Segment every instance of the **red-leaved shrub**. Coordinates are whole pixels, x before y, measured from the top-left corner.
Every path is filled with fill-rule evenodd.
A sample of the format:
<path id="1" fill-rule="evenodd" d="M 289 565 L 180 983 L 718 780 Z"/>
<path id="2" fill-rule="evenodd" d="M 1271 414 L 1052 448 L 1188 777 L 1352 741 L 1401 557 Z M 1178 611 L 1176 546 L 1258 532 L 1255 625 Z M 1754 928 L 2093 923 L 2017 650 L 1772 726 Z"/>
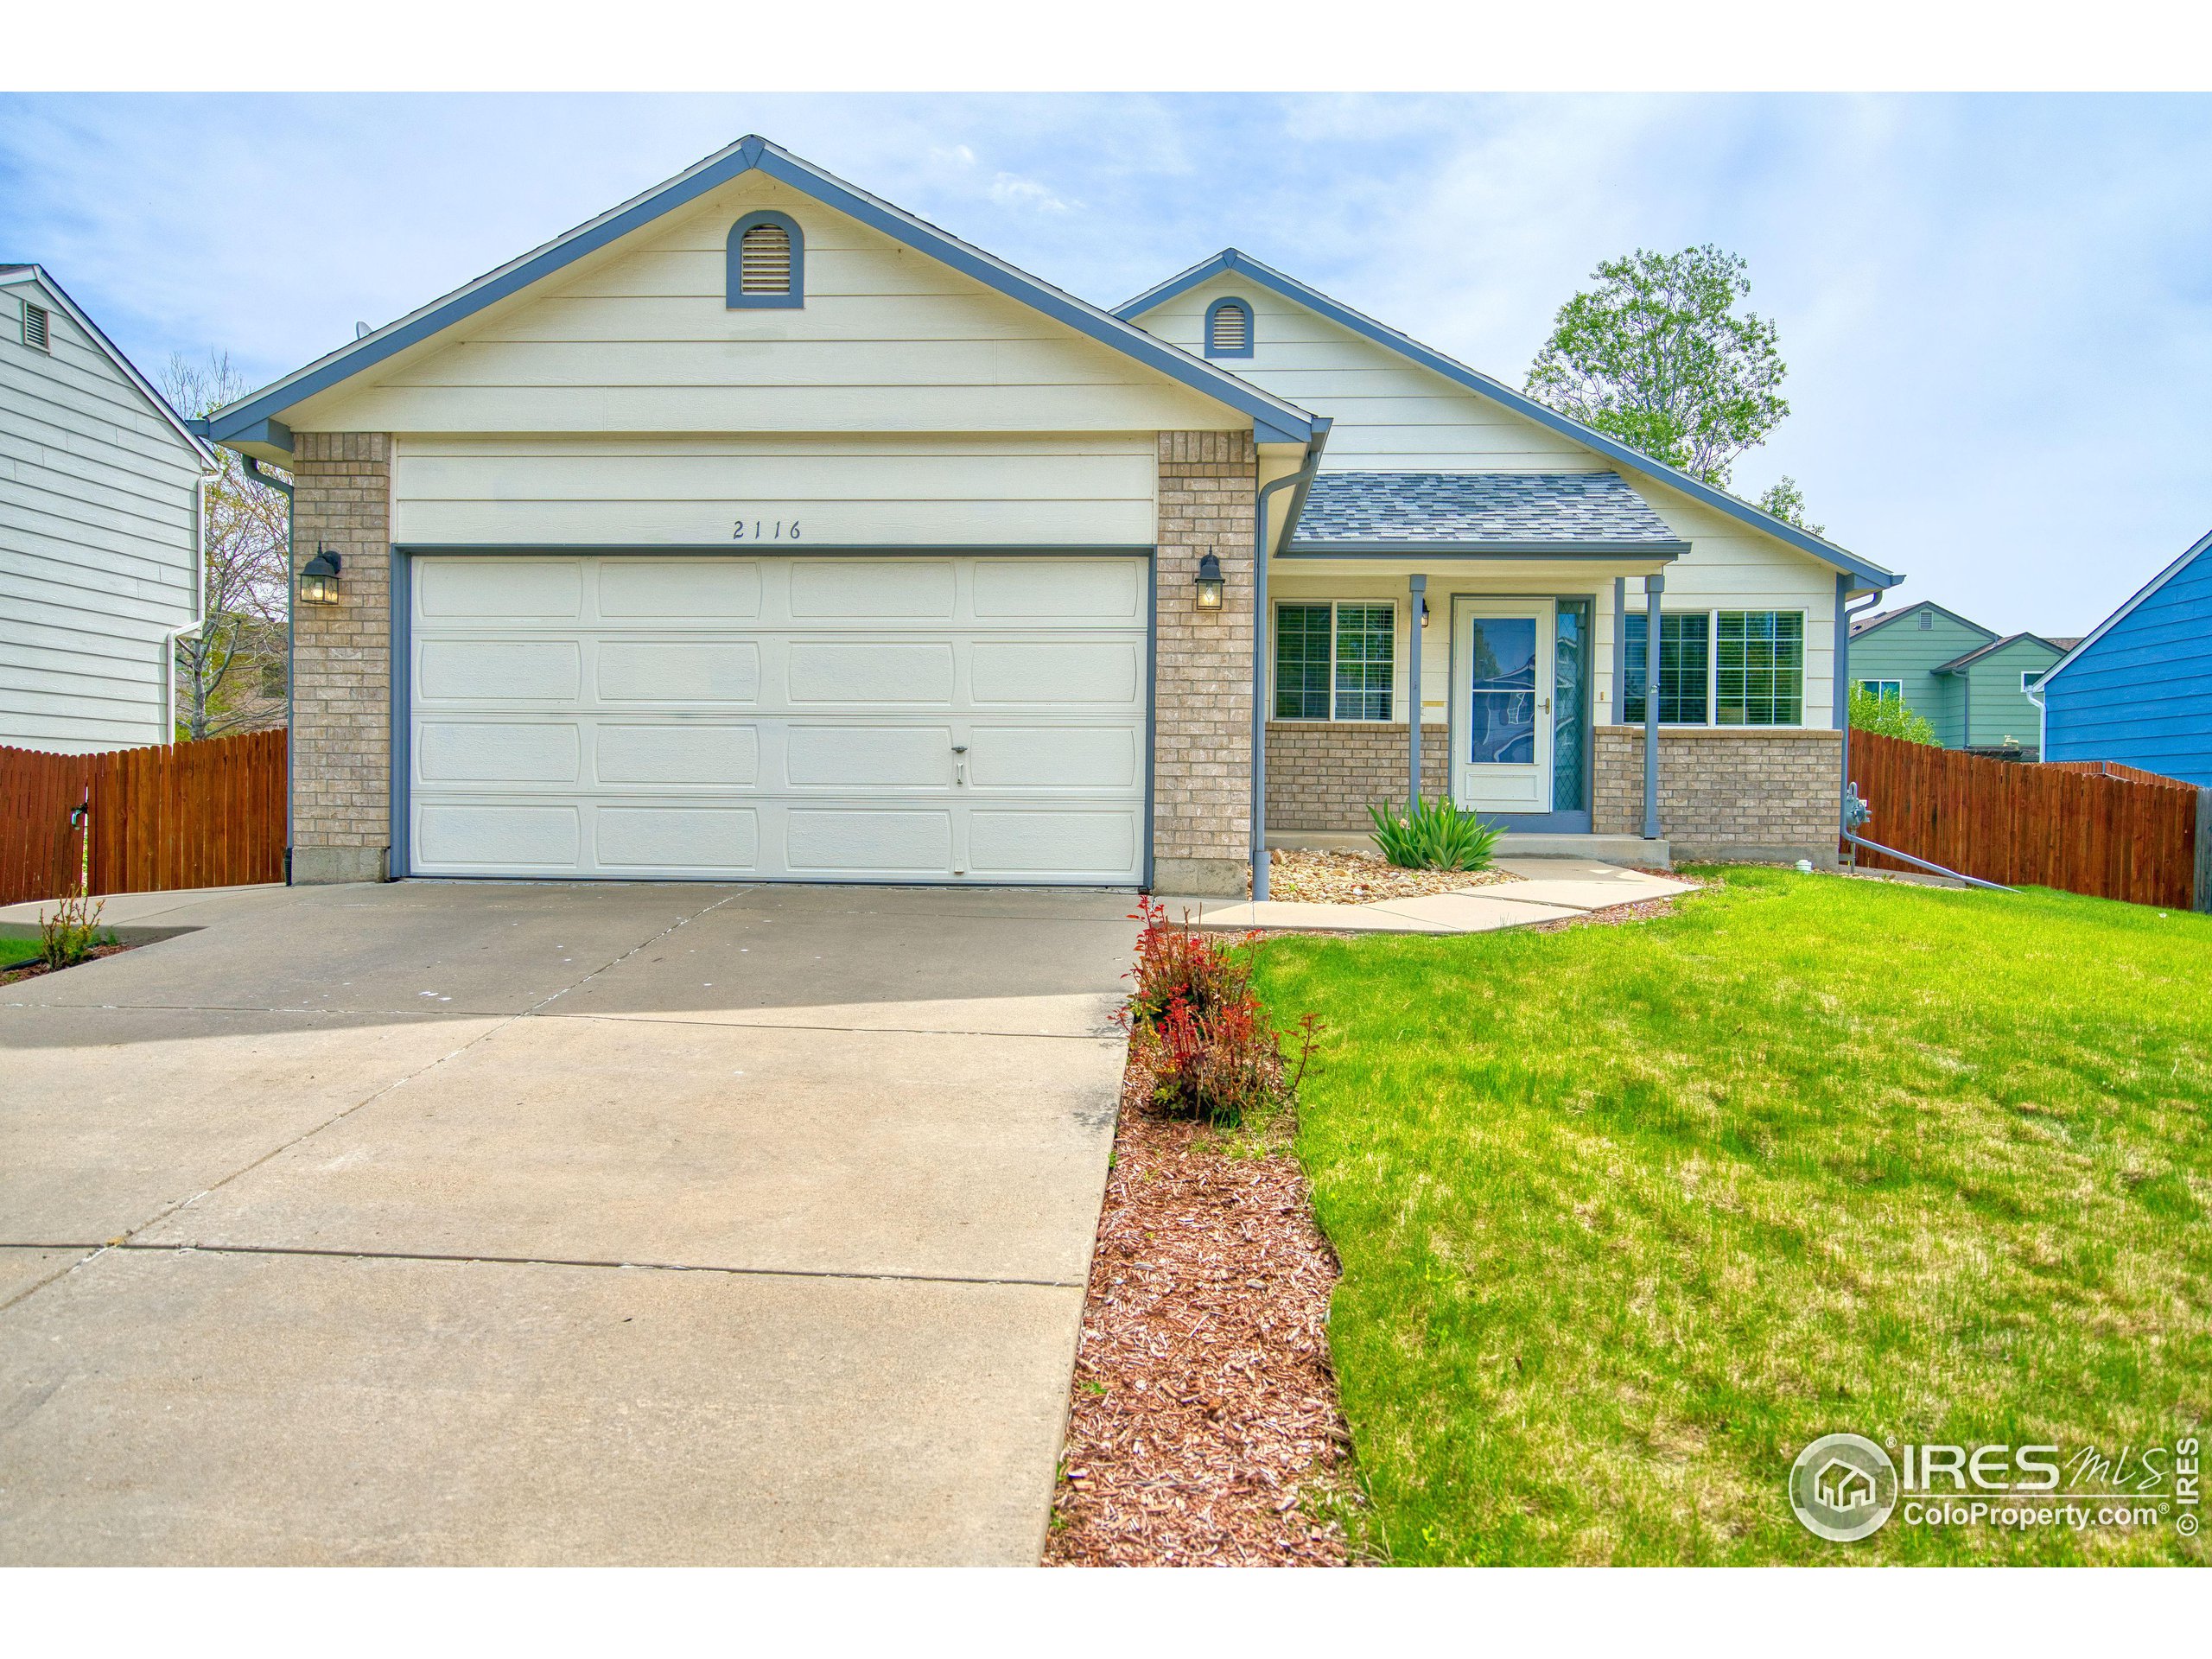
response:
<path id="1" fill-rule="evenodd" d="M 1253 933 L 1235 940 L 1206 934 L 1169 920 L 1165 906 L 1143 899 L 1137 916 L 1146 923 L 1137 943 L 1133 990 L 1123 1013 L 1135 1049 L 1152 1076 L 1155 1104 L 1218 1123 L 1234 1122 L 1260 1107 L 1293 1102 L 1314 1041 L 1316 1018 L 1309 1014 L 1299 1022 L 1300 1047 L 1294 1062 L 1285 1061 L 1281 1037 L 1250 988 L 1262 936 Z"/>

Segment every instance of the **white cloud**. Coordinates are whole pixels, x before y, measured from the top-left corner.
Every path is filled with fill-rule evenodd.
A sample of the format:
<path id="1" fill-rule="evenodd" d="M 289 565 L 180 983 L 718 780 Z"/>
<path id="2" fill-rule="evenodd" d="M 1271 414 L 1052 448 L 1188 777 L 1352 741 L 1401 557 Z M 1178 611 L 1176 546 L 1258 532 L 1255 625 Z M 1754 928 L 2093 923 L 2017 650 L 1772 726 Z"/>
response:
<path id="1" fill-rule="evenodd" d="M 1068 212 L 1075 205 L 1039 181 L 1007 172 L 996 173 L 988 189 L 989 199 L 1002 207 L 1057 213 Z"/>

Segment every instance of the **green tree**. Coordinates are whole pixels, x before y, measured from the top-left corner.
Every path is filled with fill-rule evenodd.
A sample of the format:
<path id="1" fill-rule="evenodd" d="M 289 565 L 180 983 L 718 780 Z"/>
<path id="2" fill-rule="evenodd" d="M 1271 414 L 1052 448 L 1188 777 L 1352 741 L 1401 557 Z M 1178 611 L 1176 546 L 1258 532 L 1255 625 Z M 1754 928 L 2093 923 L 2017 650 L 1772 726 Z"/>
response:
<path id="1" fill-rule="evenodd" d="M 205 622 L 175 642 L 177 739 L 193 741 L 284 724 L 285 625 L 289 595 L 288 507 L 280 493 L 251 479 L 237 453 L 219 448 L 220 469 L 206 482 L 203 526 Z M 211 353 L 203 365 L 174 353 L 161 378 L 161 390 L 173 407 L 188 416 L 205 416 L 251 389 L 226 354 Z"/>
<path id="2" fill-rule="evenodd" d="M 1597 266 L 1595 290 L 1576 293 L 1560 308 L 1552 334 L 1529 370 L 1523 389 L 1540 401 L 1708 484 L 1725 488 L 1734 461 L 1768 436 L 1789 410 L 1778 389 L 1786 373 L 1773 322 L 1735 308 L 1750 292 L 1745 260 L 1709 245 L 1669 254 L 1646 250 Z"/>
<path id="3" fill-rule="evenodd" d="M 1853 729 L 1866 731 L 1920 745 L 1934 746 L 1936 742 L 1934 728 L 1927 719 L 1911 710 L 1901 697 L 1876 696 L 1862 683 L 1853 683 L 1849 696 L 1848 722 Z"/>
<path id="4" fill-rule="evenodd" d="M 1825 526 L 1809 521 L 1806 514 L 1803 493 L 1793 477 L 1784 474 L 1757 499 L 1756 505 L 1769 514 L 1816 536 L 1825 536 Z"/>

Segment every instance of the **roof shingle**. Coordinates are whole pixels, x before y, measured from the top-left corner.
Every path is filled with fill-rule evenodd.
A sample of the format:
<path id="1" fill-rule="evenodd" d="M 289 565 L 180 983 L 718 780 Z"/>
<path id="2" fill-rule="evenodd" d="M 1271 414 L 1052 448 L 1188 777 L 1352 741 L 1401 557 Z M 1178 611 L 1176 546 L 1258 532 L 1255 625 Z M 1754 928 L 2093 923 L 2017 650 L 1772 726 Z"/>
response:
<path id="1" fill-rule="evenodd" d="M 1295 534 L 1294 545 L 1339 547 L 1359 544 L 1524 545 L 1664 547 L 1680 544 L 1674 531 L 1617 473 L 1425 473 L 1390 471 L 1321 474 L 1313 480 Z"/>

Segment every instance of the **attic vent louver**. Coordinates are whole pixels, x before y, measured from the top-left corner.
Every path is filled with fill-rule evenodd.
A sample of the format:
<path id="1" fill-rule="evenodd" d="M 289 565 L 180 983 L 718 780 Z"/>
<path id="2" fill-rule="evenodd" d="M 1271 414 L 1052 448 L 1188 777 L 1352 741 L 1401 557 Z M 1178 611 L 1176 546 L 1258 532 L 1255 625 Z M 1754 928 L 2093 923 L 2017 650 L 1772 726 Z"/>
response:
<path id="1" fill-rule="evenodd" d="M 1210 308 L 1207 318 L 1206 354 L 1211 357 L 1243 357 L 1250 355 L 1252 347 L 1251 314 L 1247 305 L 1240 300 L 1223 300 Z"/>
<path id="2" fill-rule="evenodd" d="M 768 222 L 753 226 L 744 232 L 740 247 L 740 293 L 746 295 L 788 295 L 791 290 L 791 238 L 783 226 Z"/>
<path id="3" fill-rule="evenodd" d="M 42 308 L 27 303 L 23 306 L 22 322 L 23 343 L 30 348 L 42 352 L 50 352 L 50 321 L 48 311 Z"/>

